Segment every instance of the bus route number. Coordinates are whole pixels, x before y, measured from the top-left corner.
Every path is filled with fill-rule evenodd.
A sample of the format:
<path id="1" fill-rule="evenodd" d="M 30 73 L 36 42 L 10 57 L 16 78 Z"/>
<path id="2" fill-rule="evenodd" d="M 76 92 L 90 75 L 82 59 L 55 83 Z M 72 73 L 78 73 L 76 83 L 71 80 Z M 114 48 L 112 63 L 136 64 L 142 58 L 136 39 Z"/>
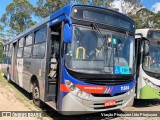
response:
<path id="1" fill-rule="evenodd" d="M 122 85 L 121 90 L 125 91 L 123 90 L 129 90 L 129 86 L 123 86 Z"/>

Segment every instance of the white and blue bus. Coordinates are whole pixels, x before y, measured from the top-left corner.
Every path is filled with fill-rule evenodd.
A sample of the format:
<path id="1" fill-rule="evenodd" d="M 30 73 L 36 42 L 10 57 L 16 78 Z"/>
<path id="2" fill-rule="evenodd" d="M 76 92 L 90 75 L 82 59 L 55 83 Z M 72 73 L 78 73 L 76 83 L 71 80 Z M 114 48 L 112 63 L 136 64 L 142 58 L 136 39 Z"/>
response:
<path id="1" fill-rule="evenodd" d="M 160 99 L 160 30 L 156 29 L 154 29 L 148 28 L 150 29 L 138 29 L 136 30 L 137 36 L 136 34 L 136 38 L 137 62 L 137 87 L 136 94 L 137 92 L 136 98 L 141 99 Z"/>
<path id="2" fill-rule="evenodd" d="M 135 92 L 135 80 L 136 82 L 135 71 L 135 22 L 130 18 L 125 15 L 107 8 L 88 5 L 74 4 L 69 4 L 52 14 L 42 22 L 34 26 L 22 33 L 12 40 L 4 45 L 3 60 L 2 70 L 7 77 L 7 80 L 14 82 L 27 91 L 33 93 L 33 101 L 37 106 L 41 106 L 42 101 L 63 114 L 84 114 L 93 112 L 97 112 L 109 110 L 119 109 L 127 106 L 131 106 L 133 103 Z M 77 112 L 71 112 L 73 111 L 79 111 Z"/>

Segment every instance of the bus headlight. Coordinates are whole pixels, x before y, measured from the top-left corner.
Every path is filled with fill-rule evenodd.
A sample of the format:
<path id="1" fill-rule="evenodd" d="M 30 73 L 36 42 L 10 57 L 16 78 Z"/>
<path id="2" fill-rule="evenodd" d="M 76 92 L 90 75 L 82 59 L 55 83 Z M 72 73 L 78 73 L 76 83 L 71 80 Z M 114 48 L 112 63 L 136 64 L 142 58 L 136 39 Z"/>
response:
<path id="1" fill-rule="evenodd" d="M 148 79 L 149 80 L 145 80 L 146 85 L 147 85 L 152 88 L 158 90 L 160 90 L 160 86 L 157 85 L 153 83 Z"/>
<path id="2" fill-rule="evenodd" d="M 82 96 L 82 91 L 80 90 L 77 91 L 77 96 L 80 97 Z"/>
<path id="3" fill-rule="evenodd" d="M 86 100 L 90 99 L 90 93 L 89 93 L 82 91 L 78 88 L 71 82 L 68 80 L 65 81 L 67 87 L 68 87 L 71 92 L 72 93 L 77 96 L 83 99 L 88 99 Z"/>
<path id="4" fill-rule="evenodd" d="M 74 86 L 76 85 L 70 85 L 69 89 L 72 91 L 74 91 L 76 87 Z"/>
<path id="5" fill-rule="evenodd" d="M 86 99 L 89 99 L 90 98 L 90 94 L 88 93 L 86 93 L 85 96 Z"/>

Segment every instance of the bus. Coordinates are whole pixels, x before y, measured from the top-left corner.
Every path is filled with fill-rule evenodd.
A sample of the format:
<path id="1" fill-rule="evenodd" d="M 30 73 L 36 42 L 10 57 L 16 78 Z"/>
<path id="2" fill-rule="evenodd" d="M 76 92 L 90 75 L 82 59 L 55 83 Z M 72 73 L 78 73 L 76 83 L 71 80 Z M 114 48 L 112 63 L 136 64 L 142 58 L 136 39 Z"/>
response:
<path id="1" fill-rule="evenodd" d="M 160 77 L 160 30 L 156 29 L 151 29 L 151 28 L 149 29 L 137 29 L 136 32 L 136 38 L 137 62 L 137 87 L 136 94 L 137 92 L 136 98 L 139 99 L 160 99 L 160 81 L 159 83 Z"/>
<path id="2" fill-rule="evenodd" d="M 37 106 L 41 106 L 41 103 L 45 103 L 62 114 L 83 114 L 103 111 L 117 109 L 128 106 L 132 106 L 135 93 L 135 83 L 136 79 L 135 74 L 135 22 L 130 18 L 125 15 L 110 9 L 90 5 L 76 4 L 69 4 L 52 14 L 41 22 L 22 33 L 9 42 L 4 45 L 3 60 L 2 70 L 7 77 L 7 80 L 14 82 L 27 91 L 33 94 L 33 101 Z"/>

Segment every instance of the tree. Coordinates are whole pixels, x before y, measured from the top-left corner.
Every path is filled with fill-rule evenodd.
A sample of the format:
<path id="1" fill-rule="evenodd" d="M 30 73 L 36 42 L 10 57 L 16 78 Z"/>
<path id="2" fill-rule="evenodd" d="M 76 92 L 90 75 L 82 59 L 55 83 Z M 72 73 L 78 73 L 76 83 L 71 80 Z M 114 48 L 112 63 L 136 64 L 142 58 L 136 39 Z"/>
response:
<path id="1" fill-rule="evenodd" d="M 140 6 L 140 1 L 142 0 L 121 0 L 121 5 L 122 13 L 126 14 L 127 15 L 135 14 L 137 10 L 139 10 L 142 6 L 141 4 Z"/>
<path id="2" fill-rule="evenodd" d="M 5 36 L 3 32 L 4 28 L 1 24 L 0 27 L 0 40 L 3 40 Z"/>
<path id="3" fill-rule="evenodd" d="M 159 13 L 155 13 L 145 8 L 143 8 L 138 11 L 133 15 L 131 15 L 131 19 L 132 17 L 136 22 L 136 26 L 138 29 L 141 28 L 160 28 L 160 15 Z"/>
<path id="4" fill-rule="evenodd" d="M 34 9 L 33 5 L 28 2 L 30 1 L 26 0 L 12 0 L 14 1 L 10 3 L 6 8 L 6 13 L 2 15 L 1 22 L 6 26 L 10 28 L 13 33 L 18 34 L 23 31 L 25 30 L 36 23 L 36 22 L 32 20 L 32 16 Z"/>
<path id="5" fill-rule="evenodd" d="M 42 18 L 44 18 L 48 16 L 65 5 L 65 1 L 67 0 L 38 0 L 37 5 L 37 7 L 35 9 L 35 15 L 41 19 Z"/>
<path id="6" fill-rule="evenodd" d="M 47 17 L 48 16 L 57 10 L 61 8 L 67 4 L 65 3 L 68 3 L 72 1 L 75 1 L 73 0 L 38 0 L 37 5 L 37 7 L 35 9 L 35 16 L 39 17 L 40 19 L 43 18 Z M 75 0 L 79 3 L 84 4 L 90 4 L 92 3 L 93 5 L 100 6 L 111 7 L 111 2 L 115 1 L 113 0 Z"/>

